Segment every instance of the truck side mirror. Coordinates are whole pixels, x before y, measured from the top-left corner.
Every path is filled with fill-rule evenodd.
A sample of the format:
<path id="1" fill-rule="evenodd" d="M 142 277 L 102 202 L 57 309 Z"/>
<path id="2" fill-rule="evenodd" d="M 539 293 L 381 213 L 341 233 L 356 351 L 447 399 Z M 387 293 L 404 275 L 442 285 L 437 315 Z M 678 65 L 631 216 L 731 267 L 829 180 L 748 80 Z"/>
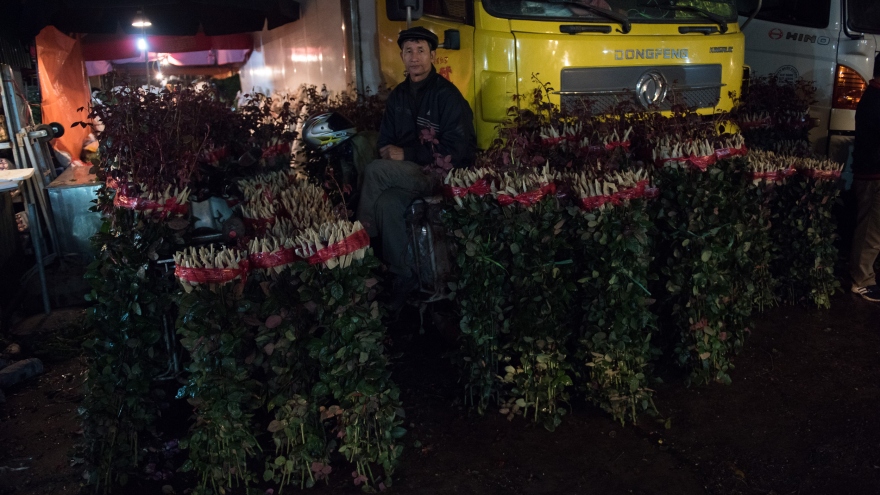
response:
<path id="1" fill-rule="evenodd" d="M 460 37 L 460 31 L 456 29 L 448 29 L 444 31 L 444 38 L 442 43 L 437 47 L 449 50 L 460 50 L 461 46 Z"/>
<path id="2" fill-rule="evenodd" d="M 389 20 L 394 21 L 409 21 L 419 19 L 423 14 L 423 4 L 422 0 L 386 0 L 386 14 Z"/>
<path id="3" fill-rule="evenodd" d="M 754 9 L 749 15 L 747 19 L 740 27 L 740 31 L 743 31 L 746 27 L 755 17 L 761 9 L 762 5 L 762 0 L 758 0 Z"/>

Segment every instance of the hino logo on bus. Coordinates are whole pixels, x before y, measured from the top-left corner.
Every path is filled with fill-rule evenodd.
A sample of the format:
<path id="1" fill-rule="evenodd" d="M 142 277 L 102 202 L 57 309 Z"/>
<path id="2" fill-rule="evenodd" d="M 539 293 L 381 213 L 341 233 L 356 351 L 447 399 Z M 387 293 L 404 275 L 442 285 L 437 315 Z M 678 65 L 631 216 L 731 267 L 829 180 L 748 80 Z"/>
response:
<path id="1" fill-rule="evenodd" d="M 784 38 L 786 40 L 811 43 L 822 45 L 828 45 L 830 42 L 830 38 L 826 36 L 820 36 L 794 32 L 786 32 Z M 768 35 L 771 39 L 776 40 L 783 39 L 782 31 L 777 28 L 770 31 Z"/>
<path id="2" fill-rule="evenodd" d="M 616 50 L 614 51 L 615 60 L 653 59 L 688 59 L 688 49 L 683 48 L 679 49 L 661 48 L 655 49 L 638 49 Z"/>
<path id="3" fill-rule="evenodd" d="M 667 96 L 668 84 L 663 74 L 655 70 L 649 70 L 642 75 L 637 82 L 636 87 L 636 95 L 640 103 L 646 108 L 663 102 Z"/>

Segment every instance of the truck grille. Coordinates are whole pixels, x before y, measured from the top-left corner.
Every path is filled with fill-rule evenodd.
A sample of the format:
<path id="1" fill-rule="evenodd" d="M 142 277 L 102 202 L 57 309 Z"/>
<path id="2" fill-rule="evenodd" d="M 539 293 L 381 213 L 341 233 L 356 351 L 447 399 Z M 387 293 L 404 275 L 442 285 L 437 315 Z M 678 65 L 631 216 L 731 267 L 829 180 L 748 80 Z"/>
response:
<path id="1" fill-rule="evenodd" d="M 589 108 L 594 113 L 607 112 L 624 102 L 659 110 L 670 110 L 673 105 L 681 104 L 689 108 L 710 108 L 716 106 L 720 100 L 721 90 L 721 66 L 716 64 L 707 65 L 576 68 L 563 69 L 561 73 L 560 95 L 562 108 L 566 111 L 582 111 Z"/>

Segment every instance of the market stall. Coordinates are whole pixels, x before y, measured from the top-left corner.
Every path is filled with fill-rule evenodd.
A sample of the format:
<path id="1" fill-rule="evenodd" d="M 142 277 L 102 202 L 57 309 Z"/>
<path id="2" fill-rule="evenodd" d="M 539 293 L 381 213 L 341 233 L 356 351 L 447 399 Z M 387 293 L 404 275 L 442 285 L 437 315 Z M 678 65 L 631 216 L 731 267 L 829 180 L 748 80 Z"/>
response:
<path id="1" fill-rule="evenodd" d="M 211 90 L 175 84 L 157 91 L 137 86 L 114 88 L 82 118 L 84 129 L 101 120 L 96 200 L 103 222 L 91 239 L 98 257 L 89 267 L 88 324 L 94 335 L 85 344 L 89 372 L 82 412 L 89 486 L 108 492 L 138 475 L 164 481 L 175 470 L 186 473 L 195 493 L 231 493 L 310 487 L 339 476 L 371 492 L 390 488 L 404 452 L 406 406 L 392 377 L 385 309 L 381 303 L 382 271 L 362 225 L 351 220 L 347 194 L 325 157 L 310 155 L 300 167 L 292 167 L 292 144 L 303 116 L 331 110 L 343 111 L 375 129 L 382 112 L 382 99 L 357 93 L 331 98 L 312 87 L 295 96 L 251 95 L 234 111 Z M 668 115 L 628 108 L 602 115 L 563 109 L 548 102 L 549 88 L 536 80 L 537 89 L 500 129 L 500 140 L 481 154 L 475 167 L 450 171 L 435 199 L 448 250 L 455 267 L 432 296 L 449 301 L 456 320 L 454 358 L 467 408 L 554 430 L 564 423 L 572 396 L 592 402 L 623 424 L 657 412 L 655 363 L 678 366 L 693 384 L 730 383 L 736 357 L 750 331 L 752 313 L 781 302 L 827 307 L 834 289 L 834 225 L 831 211 L 841 166 L 786 150 L 759 151 L 740 133 L 750 114 L 717 114 L 705 119 L 682 108 Z M 171 401 L 187 401 L 187 415 L 173 418 L 187 432 L 180 440 L 164 438 L 155 426 Z M 181 463 L 154 462 L 156 452 L 183 451 Z"/>

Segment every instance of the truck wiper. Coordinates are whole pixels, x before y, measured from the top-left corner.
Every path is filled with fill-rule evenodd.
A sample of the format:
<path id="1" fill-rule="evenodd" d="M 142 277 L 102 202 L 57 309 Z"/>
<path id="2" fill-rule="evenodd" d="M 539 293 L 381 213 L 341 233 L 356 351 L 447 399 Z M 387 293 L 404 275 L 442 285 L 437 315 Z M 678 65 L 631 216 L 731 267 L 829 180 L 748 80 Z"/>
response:
<path id="1" fill-rule="evenodd" d="M 706 11 L 706 10 L 691 6 L 677 5 L 658 5 L 653 8 L 674 11 L 683 11 L 696 13 L 718 24 L 720 33 L 723 34 L 727 32 L 728 28 L 727 22 L 721 17 L 716 14 Z"/>
<path id="2" fill-rule="evenodd" d="M 529 0 L 538 3 L 560 5 L 568 7 L 580 8 L 591 12 L 605 18 L 615 21 L 621 25 L 621 29 L 619 31 L 623 34 L 628 34 L 631 30 L 631 24 L 626 16 L 617 13 L 608 9 L 583 4 L 573 1 L 532 0 Z"/>

